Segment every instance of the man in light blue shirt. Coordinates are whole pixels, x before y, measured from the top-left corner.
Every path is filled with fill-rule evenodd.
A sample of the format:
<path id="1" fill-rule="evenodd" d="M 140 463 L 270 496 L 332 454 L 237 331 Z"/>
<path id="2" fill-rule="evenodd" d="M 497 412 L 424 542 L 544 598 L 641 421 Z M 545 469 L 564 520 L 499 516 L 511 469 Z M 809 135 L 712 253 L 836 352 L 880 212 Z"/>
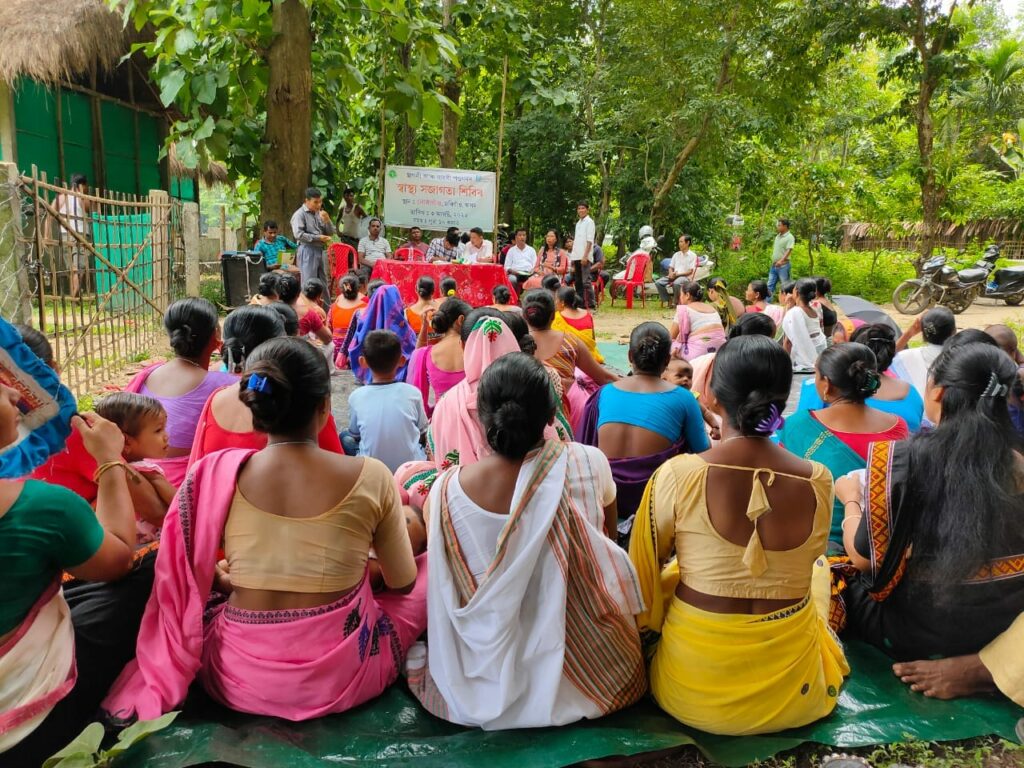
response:
<path id="1" fill-rule="evenodd" d="M 774 241 L 773 247 L 772 264 L 769 272 L 768 285 L 768 301 L 772 298 L 777 284 L 789 282 L 791 274 L 791 267 L 790 256 L 796 240 L 789 230 L 790 224 L 789 219 L 779 218 L 777 225 L 777 235 Z"/>

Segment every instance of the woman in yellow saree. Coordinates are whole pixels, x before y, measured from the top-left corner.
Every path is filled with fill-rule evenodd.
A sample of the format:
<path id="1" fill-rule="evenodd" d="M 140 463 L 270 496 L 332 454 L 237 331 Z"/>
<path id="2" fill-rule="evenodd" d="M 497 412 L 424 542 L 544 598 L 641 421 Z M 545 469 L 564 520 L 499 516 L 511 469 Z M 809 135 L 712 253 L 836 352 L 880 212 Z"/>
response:
<path id="1" fill-rule="evenodd" d="M 722 417 L 723 442 L 704 454 L 673 457 L 653 475 L 638 511 L 629 548 L 648 610 L 637 618 L 643 638 L 656 644 L 650 669 L 650 688 L 660 707 L 683 723 L 713 733 L 733 735 L 768 733 L 806 724 L 831 713 L 848 667 L 842 649 L 823 619 L 828 607 L 828 571 L 823 566 L 832 508 L 832 478 L 823 464 L 801 460 L 771 443 L 768 437 L 779 427 L 792 376 L 790 359 L 777 343 L 762 336 L 744 336 L 728 341 L 717 353 L 710 389 L 710 404 Z M 812 574 L 823 580 L 820 601 L 812 593 Z"/>

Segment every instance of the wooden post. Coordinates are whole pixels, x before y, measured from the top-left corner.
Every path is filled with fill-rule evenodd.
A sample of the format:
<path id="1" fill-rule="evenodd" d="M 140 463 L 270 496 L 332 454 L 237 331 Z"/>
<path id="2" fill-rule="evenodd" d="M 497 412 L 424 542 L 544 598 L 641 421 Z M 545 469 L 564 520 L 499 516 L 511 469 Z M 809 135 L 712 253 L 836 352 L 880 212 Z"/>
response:
<path id="1" fill-rule="evenodd" d="M 200 245 L 199 222 L 199 205 L 195 203 L 183 203 L 182 227 L 184 246 L 185 278 L 185 288 L 186 296 L 195 297 L 200 295 Z"/>
<path id="2" fill-rule="evenodd" d="M 504 129 L 505 107 L 508 72 L 508 55 L 506 54 L 503 60 L 503 68 L 502 87 L 500 105 L 499 126 L 495 181 L 494 226 L 493 232 L 495 252 L 497 251 L 497 247 L 500 200 L 500 187 Z"/>
<path id="3" fill-rule="evenodd" d="M 375 215 L 383 220 L 384 188 L 385 181 L 386 151 L 386 126 L 384 105 L 382 99 L 380 107 L 380 157 L 378 173 L 378 185 L 376 207 Z M 382 53 L 382 67 L 385 80 L 387 72 L 387 58 L 385 53 Z"/>
<path id="4" fill-rule="evenodd" d="M 31 319 L 31 305 L 28 295 L 28 283 L 25 264 L 21 257 L 21 205 L 19 189 L 19 173 L 14 163 L 0 163 L 0 182 L 3 186 L 0 195 L 0 289 L 0 316 L 14 322 L 29 323 Z"/>
<path id="5" fill-rule="evenodd" d="M 161 313 L 167 309 L 171 300 L 171 257 L 169 237 L 170 219 L 170 203 L 169 194 L 164 190 L 150 190 L 148 197 L 151 208 L 150 216 L 152 231 L 152 270 L 151 287 L 153 298 L 160 309 Z"/>

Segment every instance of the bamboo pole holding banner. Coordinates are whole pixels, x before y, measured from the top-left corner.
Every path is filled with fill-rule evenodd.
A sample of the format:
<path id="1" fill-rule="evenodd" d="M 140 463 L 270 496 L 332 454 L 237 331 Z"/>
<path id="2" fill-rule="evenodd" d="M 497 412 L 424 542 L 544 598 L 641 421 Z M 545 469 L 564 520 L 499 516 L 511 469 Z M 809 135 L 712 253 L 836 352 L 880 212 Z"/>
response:
<path id="1" fill-rule="evenodd" d="M 500 104 L 499 127 L 495 181 L 494 222 L 493 236 L 494 236 L 495 257 L 497 257 L 499 212 L 500 208 L 500 188 L 503 145 L 505 111 L 508 71 L 508 54 L 503 57 L 503 68 L 502 87 Z"/>
<path id="2" fill-rule="evenodd" d="M 382 96 L 380 108 L 380 157 L 378 173 L 378 186 L 375 216 L 383 222 L 384 189 L 385 181 L 385 170 L 387 154 L 386 145 L 386 126 L 384 100 Z M 387 73 L 387 59 L 386 52 L 382 52 L 382 69 L 385 81 Z"/>

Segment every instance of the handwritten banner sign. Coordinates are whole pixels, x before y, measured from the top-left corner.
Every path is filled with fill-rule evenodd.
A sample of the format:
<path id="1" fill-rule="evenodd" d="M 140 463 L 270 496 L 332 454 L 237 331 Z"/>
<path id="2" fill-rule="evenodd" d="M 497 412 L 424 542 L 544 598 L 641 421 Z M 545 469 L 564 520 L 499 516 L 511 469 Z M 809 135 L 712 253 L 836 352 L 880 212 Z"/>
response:
<path id="1" fill-rule="evenodd" d="M 386 226 L 408 228 L 414 226 L 427 230 L 443 231 L 453 225 L 465 231 L 477 226 L 487 232 L 494 231 L 495 173 L 487 172 L 434 168 L 425 168 L 388 165 L 385 172 L 384 205 L 384 218 Z"/>

